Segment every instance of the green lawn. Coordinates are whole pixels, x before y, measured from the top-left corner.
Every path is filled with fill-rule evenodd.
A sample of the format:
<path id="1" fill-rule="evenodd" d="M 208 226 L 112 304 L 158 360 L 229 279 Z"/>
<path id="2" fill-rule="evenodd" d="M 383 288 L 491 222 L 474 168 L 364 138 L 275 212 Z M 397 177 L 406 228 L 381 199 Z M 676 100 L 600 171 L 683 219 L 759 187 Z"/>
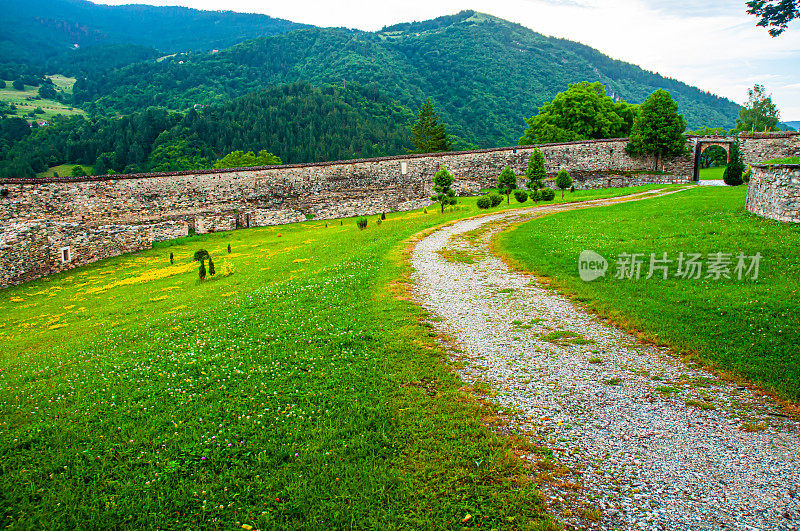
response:
<path id="1" fill-rule="evenodd" d="M 243 524 L 261 529 L 420 528 L 549 528 L 549 524 L 529 472 L 513 451 L 534 452 L 525 439 L 501 437 L 485 426 L 498 422 L 493 407 L 477 401 L 453 372 L 433 340 L 424 312 L 408 301 L 404 241 L 425 228 L 479 213 L 470 197 L 442 215 L 436 209 L 389 215 L 381 224 L 371 215 L 367 229 L 359 232 L 353 220 L 320 221 L 191 237 L 139 253 L 113 258 L 2 291 L 0 302 L 0 510 L 7 524 L 20 527 L 75 528 L 240 528 Z M 201 247 L 211 252 L 218 272 L 229 262 L 235 274 L 199 282 L 192 254 Z M 568 193 L 568 199 L 580 200 L 631 193 L 654 187 Z"/>
<path id="2" fill-rule="evenodd" d="M 656 342 L 671 345 L 680 352 L 693 354 L 704 363 L 749 380 L 792 400 L 800 398 L 800 331 L 797 325 L 800 312 L 800 231 L 796 225 L 779 223 L 749 214 L 743 208 L 746 191 L 743 187 L 702 187 L 663 198 L 593 210 L 569 212 L 534 220 L 500 236 L 496 246 L 520 266 L 552 279 L 553 283 L 595 311 Z M 733 253 L 732 280 L 704 278 L 697 280 L 674 278 L 676 263 L 672 264 L 669 279 L 617 279 L 615 263 L 620 253 L 645 253 L 642 277 L 646 276 L 651 252 L 676 260 L 679 252 L 708 254 L 719 252 Z M 578 255 L 584 249 L 596 251 L 609 261 L 610 270 L 606 277 L 585 283 L 578 277 Z M 751 256 L 759 252 L 762 256 L 758 280 L 737 280 L 733 272 L 739 252 Z"/>
<path id="3" fill-rule="evenodd" d="M 761 164 L 800 164 L 800 156 L 797 157 L 779 158 L 766 161 Z"/>
<path id="4" fill-rule="evenodd" d="M 37 177 L 54 177 L 56 174 L 60 177 L 67 177 L 72 176 L 72 170 L 75 165 L 81 166 L 87 175 L 91 175 L 93 171 L 93 166 L 89 165 L 75 164 L 63 164 L 53 167 L 52 167 L 45 171 L 37 174 Z"/>
<path id="5" fill-rule="evenodd" d="M 701 168 L 699 171 L 699 180 L 722 180 L 724 172 L 726 167 L 722 166 L 723 167 Z"/>

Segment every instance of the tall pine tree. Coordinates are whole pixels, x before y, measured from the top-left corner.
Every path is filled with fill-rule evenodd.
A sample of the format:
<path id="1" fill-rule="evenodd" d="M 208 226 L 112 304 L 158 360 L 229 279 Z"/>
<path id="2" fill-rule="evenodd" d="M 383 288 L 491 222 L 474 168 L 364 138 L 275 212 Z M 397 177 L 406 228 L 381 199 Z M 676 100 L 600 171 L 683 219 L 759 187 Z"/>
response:
<path id="1" fill-rule="evenodd" d="M 413 153 L 425 153 L 449 151 L 451 147 L 444 124 L 439 122 L 439 115 L 435 112 L 430 98 L 429 97 L 421 107 L 418 120 L 412 128 L 412 142 L 414 146 Z"/>

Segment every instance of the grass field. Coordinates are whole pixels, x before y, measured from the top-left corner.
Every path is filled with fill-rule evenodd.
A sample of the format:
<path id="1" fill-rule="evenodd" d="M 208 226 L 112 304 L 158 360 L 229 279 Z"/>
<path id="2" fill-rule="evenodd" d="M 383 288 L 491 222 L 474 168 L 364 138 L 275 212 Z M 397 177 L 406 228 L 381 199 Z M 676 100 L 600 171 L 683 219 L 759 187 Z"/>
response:
<path id="1" fill-rule="evenodd" d="M 11 81 L 6 81 L 6 88 L 0 89 L 0 101 L 15 105 L 17 107 L 14 115 L 30 119 L 28 114 L 37 108 L 42 108 L 45 114 L 36 114 L 36 119 L 41 120 L 47 120 L 56 115 L 66 115 L 85 114 L 83 110 L 62 103 L 54 100 L 44 99 L 38 99 L 38 87 L 26 86 L 24 91 L 15 90 L 11 85 Z M 56 86 L 70 92 L 75 79 L 61 76 L 49 76 L 53 79 Z"/>
<path id="2" fill-rule="evenodd" d="M 703 168 L 699 169 L 699 180 L 722 180 L 725 169 L 723 165 L 722 167 Z"/>
<path id="3" fill-rule="evenodd" d="M 496 246 L 516 264 L 551 279 L 553 283 L 599 314 L 613 320 L 655 342 L 671 345 L 680 352 L 691 354 L 708 365 L 747 379 L 786 398 L 797 401 L 800 397 L 800 330 L 796 323 L 800 312 L 800 231 L 796 225 L 779 223 L 749 214 L 743 208 L 746 190 L 742 187 L 701 187 L 672 196 L 589 211 L 575 211 L 534 220 L 500 236 Z M 705 268 L 699 280 L 675 278 L 678 262 L 671 264 L 670 277 L 664 281 L 659 274 L 646 280 L 651 252 L 661 257 L 664 252 L 676 262 L 679 253 L 702 253 L 705 263 L 709 253 L 732 253 L 731 279 L 705 278 L 709 271 Z M 578 255 L 585 249 L 594 250 L 608 260 L 610 268 L 607 276 L 591 282 L 583 282 L 578 275 Z M 622 253 L 645 253 L 640 280 L 615 278 L 615 260 Z M 748 256 L 762 254 L 758 280 L 738 280 L 734 271 L 740 251 Z"/>
<path id="4" fill-rule="evenodd" d="M 62 164 L 48 169 L 48 170 L 37 174 L 37 177 L 52 177 L 57 174 L 60 177 L 67 177 L 72 175 L 72 170 L 74 166 L 78 165 L 83 168 L 87 175 L 91 175 L 93 171 L 93 166 L 89 165 L 73 164 Z"/>
<path id="5" fill-rule="evenodd" d="M 0 420 L 0 512 L 8 526 L 71 528 L 79 527 L 282 528 L 483 528 L 546 529 L 550 527 L 529 471 L 515 453 L 538 451 L 522 438 L 501 437 L 488 427 L 500 422 L 496 409 L 479 401 L 451 371 L 443 353 L 434 342 L 424 312 L 406 300 L 404 241 L 425 228 L 479 213 L 471 197 L 443 215 L 436 209 L 389 215 L 379 226 L 373 215 L 366 230 L 358 231 L 353 220 L 323 221 L 189 237 L 145 252 L 113 258 L 2 291 L 0 306 Z M 199 283 L 192 255 L 199 247 L 210 251 L 220 272 L 228 261 L 236 273 Z M 633 193 L 644 188 L 578 192 L 567 197 L 578 200 Z"/>

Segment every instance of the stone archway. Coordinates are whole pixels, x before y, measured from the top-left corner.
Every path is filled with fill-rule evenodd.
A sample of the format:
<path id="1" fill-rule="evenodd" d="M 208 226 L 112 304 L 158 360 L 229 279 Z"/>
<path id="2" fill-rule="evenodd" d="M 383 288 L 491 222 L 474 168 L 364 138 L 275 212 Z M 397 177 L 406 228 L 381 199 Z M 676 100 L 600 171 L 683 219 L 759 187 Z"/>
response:
<path id="1" fill-rule="evenodd" d="M 735 140 L 733 137 L 697 137 L 695 140 L 693 180 L 695 182 L 699 181 L 700 158 L 703 151 L 710 147 L 717 146 L 725 150 L 729 159 L 730 155 L 731 146 Z"/>

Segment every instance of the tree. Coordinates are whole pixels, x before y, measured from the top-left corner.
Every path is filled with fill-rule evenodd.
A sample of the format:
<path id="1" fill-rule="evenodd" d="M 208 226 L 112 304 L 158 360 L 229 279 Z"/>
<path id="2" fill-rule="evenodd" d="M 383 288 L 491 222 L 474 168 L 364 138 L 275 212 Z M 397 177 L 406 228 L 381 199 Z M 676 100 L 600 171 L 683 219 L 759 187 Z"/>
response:
<path id="1" fill-rule="evenodd" d="M 498 192 L 507 196 L 507 203 L 510 204 L 510 195 L 513 190 L 517 188 L 517 180 L 516 176 L 509 166 L 506 166 L 499 175 L 498 186 Z"/>
<path id="2" fill-rule="evenodd" d="M 26 90 L 25 89 L 25 84 L 23 80 L 24 79 L 19 78 L 15 79 L 12 83 L 12 87 L 17 90 L 22 91 Z"/>
<path id="3" fill-rule="evenodd" d="M 214 263 L 212 259 L 209 254 L 208 261 L 209 259 L 209 265 L 208 270 L 209 276 L 213 276 L 216 274 L 215 267 Z"/>
<path id="4" fill-rule="evenodd" d="M 445 126 L 439 122 L 439 115 L 435 112 L 430 98 L 427 98 L 426 102 L 422 105 L 417 122 L 412 128 L 412 142 L 414 146 L 413 153 L 425 153 L 449 151 L 451 147 Z"/>
<path id="5" fill-rule="evenodd" d="M 740 145 L 738 140 L 731 145 L 729 160 L 728 164 L 723 174 L 723 179 L 726 184 L 730 186 L 737 186 L 743 183 L 744 164 L 742 160 L 740 149 Z"/>
<path id="6" fill-rule="evenodd" d="M 606 94 L 605 86 L 600 82 L 590 83 L 585 81 L 577 84 L 570 84 L 567 90 L 556 95 L 553 100 L 539 108 L 537 115 L 525 120 L 528 126 L 523 135 L 519 140 L 519 145 L 621 137 L 628 136 L 639 106 L 628 104 L 623 101 L 616 102 Z"/>
<path id="7" fill-rule="evenodd" d="M 199 278 L 201 282 L 206 278 L 206 269 L 205 264 L 203 260 L 201 260 L 200 263 L 198 274 L 199 274 Z"/>
<path id="8" fill-rule="evenodd" d="M 454 205 L 457 201 L 455 194 L 451 187 L 454 181 L 452 176 L 447 169 L 446 165 L 443 164 L 438 172 L 437 171 L 433 178 L 433 189 L 435 193 L 431 198 L 432 200 L 440 203 L 441 207 L 441 211 L 443 214 L 445 205 Z"/>
<path id="9" fill-rule="evenodd" d="M 669 156 L 678 156 L 687 154 L 686 141 L 683 133 L 686 127 L 686 123 L 682 115 L 678 114 L 678 107 L 666 90 L 656 89 L 645 101 L 642 105 L 634 123 L 626 150 L 632 157 L 651 155 L 655 156 L 655 170 L 658 170 L 659 162 L 662 157 Z"/>
<path id="10" fill-rule="evenodd" d="M 563 168 L 559 170 L 556 179 L 556 185 L 562 192 L 562 200 L 564 197 L 564 191 L 572 186 L 573 181 L 569 173 L 566 169 Z"/>
<path id="11" fill-rule="evenodd" d="M 274 165 L 282 164 L 281 158 L 264 150 L 260 150 L 257 155 L 251 151 L 246 153 L 242 151 L 235 151 L 230 153 L 221 159 L 217 160 L 214 165 L 215 168 L 225 168 L 248 167 Z"/>
<path id="12" fill-rule="evenodd" d="M 540 189 L 544 186 L 543 181 L 547 175 L 545 168 L 545 161 L 544 156 L 540 149 L 535 148 L 529 157 L 525 175 L 528 180 L 526 185 L 529 189 L 535 191 Z"/>
<path id="13" fill-rule="evenodd" d="M 759 17 L 758 27 L 770 27 L 769 34 L 773 37 L 780 35 L 786 30 L 788 22 L 792 20 L 800 17 L 800 0 L 751 0 L 747 2 L 748 9 L 747 13 Z"/>
<path id="14" fill-rule="evenodd" d="M 57 93 L 53 85 L 49 84 L 42 84 L 38 90 L 39 97 L 45 99 L 54 99 L 57 97 Z"/>
<path id="15" fill-rule="evenodd" d="M 85 176 L 87 175 L 87 174 L 83 167 L 79 165 L 76 165 L 72 167 L 71 172 L 72 176 L 78 177 Z"/>
<path id="16" fill-rule="evenodd" d="M 739 117 L 736 122 L 738 131 L 766 132 L 779 130 L 778 125 L 780 118 L 780 113 L 771 99 L 771 95 L 766 95 L 764 85 L 755 84 L 753 88 L 748 88 L 748 101 L 739 112 Z"/>

